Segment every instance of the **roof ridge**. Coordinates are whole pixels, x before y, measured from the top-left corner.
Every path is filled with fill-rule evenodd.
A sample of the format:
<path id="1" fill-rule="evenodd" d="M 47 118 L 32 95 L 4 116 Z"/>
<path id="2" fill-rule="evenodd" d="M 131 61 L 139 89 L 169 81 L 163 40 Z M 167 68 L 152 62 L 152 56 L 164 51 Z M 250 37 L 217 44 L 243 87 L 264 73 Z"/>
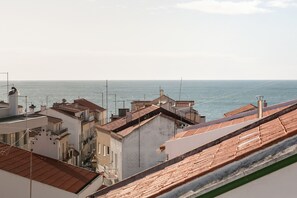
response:
<path id="1" fill-rule="evenodd" d="M 266 123 L 279 117 L 292 111 L 297 109 L 297 104 L 288 107 L 269 116 L 263 118 L 246 126 L 235 131 L 229 134 L 215 140 L 197 148 L 177 157 L 176 157 L 161 164 L 155 166 L 142 172 L 132 176 L 122 181 L 111 186 L 98 191 L 92 195 L 91 194 L 92 197 L 97 196 L 99 196 L 107 193 L 112 190 L 119 188 L 128 184 L 132 182 L 143 178 L 148 175 L 156 172 L 181 161 L 186 158 L 198 153 L 204 150 L 213 146 L 217 145 L 222 142 L 238 135 L 244 132 L 259 126 L 262 124 Z"/>

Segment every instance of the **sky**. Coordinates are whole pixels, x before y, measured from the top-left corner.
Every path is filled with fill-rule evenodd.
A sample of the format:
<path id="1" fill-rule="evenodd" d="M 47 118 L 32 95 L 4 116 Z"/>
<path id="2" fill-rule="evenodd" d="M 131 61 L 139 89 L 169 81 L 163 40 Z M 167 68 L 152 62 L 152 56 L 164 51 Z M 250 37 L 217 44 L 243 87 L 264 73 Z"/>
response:
<path id="1" fill-rule="evenodd" d="M 0 0 L 0 72 L 9 72 L 10 80 L 176 80 L 180 79 L 191 80 L 216 80 L 293 79 L 297 81 L 297 0 L 25 0 Z M 0 75 L 0 80 L 6 80 L 6 75 Z"/>

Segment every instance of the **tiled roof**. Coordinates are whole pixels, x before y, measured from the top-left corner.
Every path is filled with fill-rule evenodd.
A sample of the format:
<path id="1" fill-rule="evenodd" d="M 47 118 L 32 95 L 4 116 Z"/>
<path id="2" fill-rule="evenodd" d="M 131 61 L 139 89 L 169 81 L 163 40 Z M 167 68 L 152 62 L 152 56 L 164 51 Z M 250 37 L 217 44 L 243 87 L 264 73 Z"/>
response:
<path id="1" fill-rule="evenodd" d="M 193 101 L 176 101 L 175 104 L 176 107 L 188 107 L 193 106 L 195 102 Z"/>
<path id="2" fill-rule="evenodd" d="M 240 113 L 232 116 L 226 117 L 219 119 L 198 124 L 190 126 L 184 129 L 187 130 L 196 129 L 221 123 L 233 120 L 240 118 L 246 117 L 248 116 L 257 114 L 258 110 L 256 109 L 257 110 L 253 110 L 245 112 Z M 263 112 L 270 111 L 270 110 L 279 109 L 285 107 L 285 108 L 291 105 L 293 105 L 297 103 L 297 99 L 296 99 L 294 100 L 293 100 L 277 104 L 273 105 L 263 108 Z"/>
<path id="3" fill-rule="evenodd" d="M 83 106 L 87 107 L 93 111 L 99 110 L 100 111 L 105 111 L 105 109 L 87 100 L 83 98 L 79 99 L 74 100 L 74 103 L 77 103 Z"/>
<path id="4" fill-rule="evenodd" d="M 140 121 L 142 121 L 158 114 L 161 113 L 177 120 L 179 120 L 188 124 L 193 124 L 193 121 L 190 120 L 186 118 L 176 114 L 163 108 L 158 106 L 153 105 L 148 107 L 137 110 L 130 113 L 127 113 L 126 117 L 121 118 L 102 126 L 103 129 L 115 132 L 118 132 L 136 124 Z"/>
<path id="5" fill-rule="evenodd" d="M 88 107 L 85 107 L 81 105 L 72 104 L 66 103 L 68 104 L 62 104 L 54 105 L 54 107 L 52 108 L 57 109 L 64 111 L 72 113 L 77 113 L 88 109 Z"/>
<path id="6" fill-rule="evenodd" d="M 238 130 L 228 135 L 192 151 L 182 156 L 177 157 L 162 164 L 145 171 L 149 173 L 150 170 L 152 174 L 144 174 L 144 172 L 127 179 L 127 181 L 131 180 L 133 182 L 129 183 L 124 180 L 115 185 L 102 190 L 94 194 L 94 197 L 154 197 L 159 196 L 169 191 L 204 175 L 220 168 L 226 165 L 241 159 L 255 152 L 266 148 L 281 141 L 297 134 L 297 105 L 293 105 L 277 113 L 262 119 L 244 128 Z"/>
<path id="7" fill-rule="evenodd" d="M 171 140 L 185 137 L 202 133 L 225 127 L 234 125 L 240 123 L 246 122 L 247 121 L 252 120 L 257 118 L 257 114 L 252 114 L 254 115 L 251 115 L 239 118 L 232 120 L 227 121 L 216 124 L 211 125 L 195 129 L 192 129 L 178 133 L 177 133 L 175 137 L 171 138 Z M 286 107 L 281 107 L 279 108 L 278 108 L 266 111 L 263 114 L 264 117 L 268 116 L 277 112 L 285 108 Z"/>
<path id="8" fill-rule="evenodd" d="M 143 116 L 148 114 L 160 108 L 160 107 L 153 105 L 146 108 L 143 108 L 139 110 L 132 112 L 131 111 L 132 118 L 129 120 L 133 121 L 138 119 Z M 104 129 L 112 131 L 121 127 L 127 124 L 127 122 L 126 117 L 121 118 L 107 124 L 102 126 Z"/>
<path id="9" fill-rule="evenodd" d="M 127 128 L 117 133 L 119 135 L 122 137 L 125 137 L 131 133 L 135 130 L 144 125 L 148 123 L 152 120 L 156 118 L 156 117 L 160 115 L 161 114 L 157 115 L 156 115 L 152 117 L 141 122 L 140 123 L 133 126 Z"/>
<path id="10" fill-rule="evenodd" d="M 227 117 L 238 114 L 244 112 L 256 109 L 258 108 L 252 104 L 248 104 L 248 105 L 243 106 L 237 109 L 231 111 L 224 114 L 225 116 L 226 117 Z"/>
<path id="11" fill-rule="evenodd" d="M 100 175 L 82 168 L 77 167 L 61 162 L 57 160 L 36 154 L 32 153 L 32 179 L 39 182 L 76 194 L 78 193 L 86 186 Z M 30 178 L 30 152 L 28 151 L 0 143 L 0 169 L 23 177 Z"/>

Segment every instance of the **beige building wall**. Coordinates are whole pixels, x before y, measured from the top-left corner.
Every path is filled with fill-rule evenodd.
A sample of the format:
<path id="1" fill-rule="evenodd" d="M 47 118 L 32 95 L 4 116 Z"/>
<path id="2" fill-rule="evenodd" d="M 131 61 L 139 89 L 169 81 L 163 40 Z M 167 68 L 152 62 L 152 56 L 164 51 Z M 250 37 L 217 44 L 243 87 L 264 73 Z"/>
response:
<path id="1" fill-rule="evenodd" d="M 111 162 L 110 153 L 111 152 L 110 147 L 110 140 L 111 142 L 110 132 L 103 129 L 100 129 L 96 128 L 97 135 L 97 139 L 96 152 L 98 168 L 100 172 L 103 171 L 105 166 L 109 166 Z"/>
<path id="2" fill-rule="evenodd" d="M 82 142 L 82 160 L 86 160 L 84 159 L 92 152 L 95 147 L 96 140 L 89 137 L 96 137 L 93 134 L 95 133 L 94 128 L 95 121 L 91 121 L 84 123 L 82 126 L 81 140 Z"/>

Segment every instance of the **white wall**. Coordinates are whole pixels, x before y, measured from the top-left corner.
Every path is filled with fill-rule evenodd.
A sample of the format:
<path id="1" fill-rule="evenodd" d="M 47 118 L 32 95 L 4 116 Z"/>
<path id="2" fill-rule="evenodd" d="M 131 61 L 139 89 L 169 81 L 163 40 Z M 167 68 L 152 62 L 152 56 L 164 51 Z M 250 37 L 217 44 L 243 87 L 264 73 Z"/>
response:
<path id="1" fill-rule="evenodd" d="M 7 117 L 9 116 L 9 108 L 0 108 L 0 118 Z"/>
<path id="2" fill-rule="evenodd" d="M 98 177 L 94 180 L 87 186 L 82 190 L 81 191 L 78 195 L 78 198 L 85 198 L 90 195 L 93 194 L 100 188 L 103 183 L 103 178 L 104 177 L 100 176 Z M 59 198 L 58 196 L 57 198 Z"/>
<path id="3" fill-rule="evenodd" d="M 210 131 L 209 131 L 199 134 L 189 136 L 178 139 L 166 141 L 165 144 L 165 153 L 168 154 L 168 159 L 170 159 L 174 158 L 194 149 L 206 144 L 217 139 L 246 126 L 256 121 L 254 120 L 250 121 L 226 127 Z"/>
<path id="4" fill-rule="evenodd" d="M 217 197 L 225 198 L 236 197 L 244 198 L 259 197 L 279 198 L 280 197 L 295 198 L 297 194 L 297 190 L 296 186 L 297 180 L 297 163 L 296 163 L 289 166 L 272 173 L 242 186 L 225 193 Z"/>
<path id="5" fill-rule="evenodd" d="M 38 154 L 42 155 L 59 160 L 59 146 L 58 141 L 55 141 L 55 140 L 56 136 L 51 136 L 50 132 L 43 131 L 39 133 L 41 134 L 34 137 L 37 138 L 37 139 L 32 146 L 33 150 L 33 152 Z M 48 137 L 47 135 L 48 133 Z M 51 137 L 51 141 L 50 139 Z M 54 143 L 55 142 L 55 145 Z"/>
<path id="6" fill-rule="evenodd" d="M 139 129 L 134 130 L 131 134 L 125 137 L 123 141 L 123 154 L 122 158 L 123 162 L 122 167 L 123 165 L 123 178 L 126 178 L 144 170 L 160 163 L 166 160 L 166 154 L 158 152 L 161 144 L 164 144 L 165 141 L 171 138 L 174 134 L 175 127 L 174 126 L 174 121 L 159 115 L 157 117 L 146 124 L 140 127 L 140 156 L 139 153 Z M 139 164 L 139 158 L 140 160 L 140 167 Z"/>
<path id="7" fill-rule="evenodd" d="M 25 198 L 29 198 L 30 190 L 30 186 L 29 184 L 30 180 L 24 177 L 19 176 L 2 170 L 0 170 L 0 197 L 11 198 L 18 198 L 20 197 Z M 32 197 L 35 198 L 40 198 L 38 197 L 46 198 L 50 198 L 54 197 L 59 198 L 78 198 L 78 195 L 47 185 L 39 182 L 33 181 L 32 182 Z"/>
<path id="8" fill-rule="evenodd" d="M 0 133 L 2 134 L 13 133 L 23 131 L 29 128 L 36 128 L 40 127 L 45 126 L 48 124 L 48 120 L 47 117 L 43 116 L 39 117 L 31 117 L 27 118 L 27 120 L 24 118 L 16 120 L 4 122 L 0 123 Z"/>
<path id="9" fill-rule="evenodd" d="M 46 110 L 41 112 L 41 114 L 59 118 L 63 120 L 63 126 L 66 128 L 68 128 L 68 132 L 72 135 L 69 136 L 69 142 L 70 144 L 74 144 L 74 148 L 78 151 L 80 151 L 80 146 L 79 137 L 81 133 L 81 121 L 75 118 L 73 118 L 64 114 L 59 112 L 52 109 L 48 109 Z"/>
<path id="10" fill-rule="evenodd" d="M 122 174 L 122 143 L 121 141 L 116 139 L 112 137 L 111 138 L 111 143 L 110 145 L 112 153 L 111 151 L 112 154 L 113 152 L 112 168 L 115 169 L 116 167 L 115 162 L 116 164 L 115 154 L 117 154 L 117 165 L 118 179 L 121 180 L 123 179 Z"/>

